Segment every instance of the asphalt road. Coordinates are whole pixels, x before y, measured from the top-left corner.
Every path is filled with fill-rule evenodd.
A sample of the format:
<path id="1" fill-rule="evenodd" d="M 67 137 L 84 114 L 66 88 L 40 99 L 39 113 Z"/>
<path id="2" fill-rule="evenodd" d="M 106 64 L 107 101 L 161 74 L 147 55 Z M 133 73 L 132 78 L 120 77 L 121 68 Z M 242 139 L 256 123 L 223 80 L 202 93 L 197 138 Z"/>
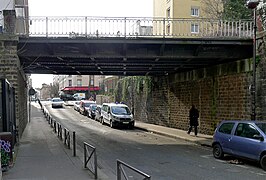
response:
<path id="1" fill-rule="evenodd" d="M 98 162 L 98 169 L 110 179 L 116 179 L 116 160 L 119 159 L 144 172 L 151 175 L 152 179 L 174 180 L 179 179 L 185 180 L 185 179 L 224 180 L 222 179 L 232 180 L 239 179 L 243 180 L 248 179 L 266 179 L 266 172 L 264 171 L 255 163 L 245 161 L 244 164 L 231 164 L 232 157 L 228 157 L 224 160 L 218 160 L 213 158 L 212 153 L 212 149 L 208 147 L 203 147 L 183 140 L 175 139 L 154 134 L 136 129 L 131 130 L 127 129 L 113 129 L 106 125 L 103 125 L 98 122 L 80 114 L 73 110 L 73 106 L 66 106 L 63 108 L 53 108 L 49 105 L 46 106 L 52 116 L 64 126 L 71 130 L 76 132 L 78 151 L 78 155 L 82 156 L 83 148 L 83 142 L 86 142 L 96 147 Z"/>

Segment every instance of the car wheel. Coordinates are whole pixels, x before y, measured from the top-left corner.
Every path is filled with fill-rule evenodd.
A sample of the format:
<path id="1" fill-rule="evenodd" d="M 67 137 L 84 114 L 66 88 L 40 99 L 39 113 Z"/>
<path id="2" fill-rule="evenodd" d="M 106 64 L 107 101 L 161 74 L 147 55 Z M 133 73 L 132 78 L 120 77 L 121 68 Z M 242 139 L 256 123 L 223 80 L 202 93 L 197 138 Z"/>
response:
<path id="1" fill-rule="evenodd" d="M 213 156 L 218 159 L 222 159 L 224 155 L 222 148 L 220 145 L 221 144 L 215 144 L 213 147 Z"/>
<path id="2" fill-rule="evenodd" d="M 260 164 L 263 170 L 266 171 L 266 154 L 262 156 L 260 160 Z"/>

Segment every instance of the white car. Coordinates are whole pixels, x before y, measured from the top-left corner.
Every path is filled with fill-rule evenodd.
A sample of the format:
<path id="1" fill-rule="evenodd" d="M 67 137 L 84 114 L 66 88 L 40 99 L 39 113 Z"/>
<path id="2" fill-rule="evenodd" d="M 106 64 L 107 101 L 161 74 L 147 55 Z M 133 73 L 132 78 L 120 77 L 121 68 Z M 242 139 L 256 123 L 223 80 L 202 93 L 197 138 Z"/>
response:
<path id="1" fill-rule="evenodd" d="M 74 104 L 74 110 L 78 111 L 79 112 L 80 105 L 80 101 L 75 101 Z"/>
<path id="2" fill-rule="evenodd" d="M 52 108 L 59 107 L 61 107 L 62 109 L 64 102 L 62 99 L 58 98 L 53 98 L 51 101 Z"/>

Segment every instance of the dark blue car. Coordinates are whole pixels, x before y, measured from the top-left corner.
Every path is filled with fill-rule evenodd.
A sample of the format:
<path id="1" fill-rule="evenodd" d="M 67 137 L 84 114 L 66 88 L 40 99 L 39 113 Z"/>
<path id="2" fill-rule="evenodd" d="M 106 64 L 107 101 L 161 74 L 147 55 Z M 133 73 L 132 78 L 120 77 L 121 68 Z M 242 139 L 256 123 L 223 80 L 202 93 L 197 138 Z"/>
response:
<path id="1" fill-rule="evenodd" d="M 228 154 L 252 160 L 258 161 L 263 169 L 266 171 L 266 121 L 222 121 L 216 129 L 215 132 L 212 145 L 213 149 L 213 153 L 214 157 L 219 159 L 223 158 L 224 154 Z"/>

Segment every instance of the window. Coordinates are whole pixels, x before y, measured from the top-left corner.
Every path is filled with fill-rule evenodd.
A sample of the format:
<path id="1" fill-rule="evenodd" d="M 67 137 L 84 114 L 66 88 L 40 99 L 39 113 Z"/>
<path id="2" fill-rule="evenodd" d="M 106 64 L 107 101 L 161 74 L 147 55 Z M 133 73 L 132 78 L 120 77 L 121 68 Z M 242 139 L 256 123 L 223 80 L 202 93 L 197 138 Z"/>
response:
<path id="1" fill-rule="evenodd" d="M 191 7 L 191 16 L 198 17 L 199 17 L 199 8 L 197 7 Z"/>
<path id="2" fill-rule="evenodd" d="M 72 80 L 68 80 L 69 84 L 68 82 L 69 86 L 72 86 Z"/>
<path id="3" fill-rule="evenodd" d="M 169 34 L 170 34 L 170 24 L 168 24 L 166 28 L 166 33 Z"/>
<path id="4" fill-rule="evenodd" d="M 82 86 L 82 81 L 83 80 L 79 79 L 77 81 L 77 86 Z"/>
<path id="5" fill-rule="evenodd" d="M 231 132 L 233 128 L 235 123 L 225 123 L 221 125 L 218 131 L 222 133 L 229 134 L 231 134 Z"/>
<path id="6" fill-rule="evenodd" d="M 191 23 L 191 33 L 199 33 L 199 25 L 197 23 L 193 23 L 192 25 Z"/>
<path id="7" fill-rule="evenodd" d="M 169 18 L 171 17 L 170 11 L 170 7 L 169 7 L 166 12 L 166 17 Z"/>
<path id="8" fill-rule="evenodd" d="M 266 123 L 256 123 L 256 124 L 260 129 L 262 131 L 266 134 Z"/>
<path id="9" fill-rule="evenodd" d="M 239 123 L 239 125 L 237 127 L 235 134 L 236 136 L 240 136 L 242 137 L 256 139 L 254 136 L 256 135 L 260 135 L 260 133 L 258 131 L 253 125 L 245 123 Z"/>

